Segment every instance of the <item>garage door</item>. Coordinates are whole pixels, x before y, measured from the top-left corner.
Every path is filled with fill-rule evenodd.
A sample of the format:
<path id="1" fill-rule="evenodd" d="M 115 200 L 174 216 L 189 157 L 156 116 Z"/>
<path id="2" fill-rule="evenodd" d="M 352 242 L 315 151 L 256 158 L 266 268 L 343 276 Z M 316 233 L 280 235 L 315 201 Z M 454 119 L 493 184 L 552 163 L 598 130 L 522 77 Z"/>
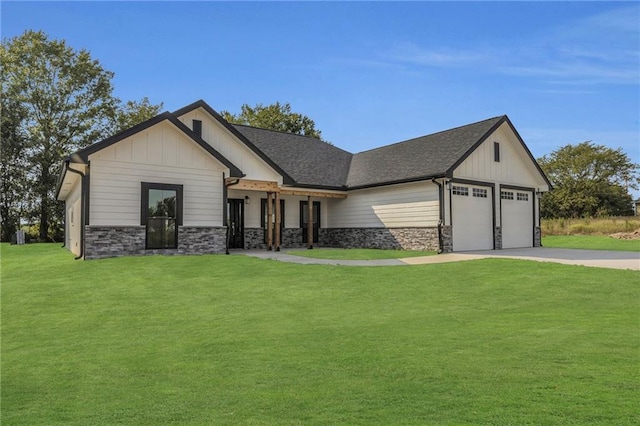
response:
<path id="1" fill-rule="evenodd" d="M 533 192 L 507 189 L 501 189 L 502 247 L 503 248 L 520 248 L 533 246 Z"/>
<path id="2" fill-rule="evenodd" d="M 454 184 L 452 187 L 452 214 L 453 250 L 458 251 L 494 249 L 493 238 L 493 222 L 492 193 L 491 188 L 479 186 Z"/>

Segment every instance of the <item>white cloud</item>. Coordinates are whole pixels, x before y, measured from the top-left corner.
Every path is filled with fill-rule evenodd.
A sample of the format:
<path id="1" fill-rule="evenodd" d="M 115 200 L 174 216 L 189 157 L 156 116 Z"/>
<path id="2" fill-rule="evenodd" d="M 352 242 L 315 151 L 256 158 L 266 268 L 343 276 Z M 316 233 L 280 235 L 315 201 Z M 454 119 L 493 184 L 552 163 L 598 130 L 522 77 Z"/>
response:
<path id="1" fill-rule="evenodd" d="M 504 46 L 499 48 L 489 45 L 477 45 L 466 49 L 441 47 L 436 49 L 418 46 L 414 43 L 404 43 L 395 45 L 385 52 L 381 53 L 381 60 L 416 67 L 456 68 L 461 69 L 472 68 L 478 71 L 525 77 L 536 77 L 549 84 L 592 84 L 607 83 L 611 84 L 638 85 L 640 78 L 640 27 L 637 22 L 640 17 L 640 8 L 635 5 L 614 10 L 573 22 L 572 24 L 548 31 L 545 36 L 527 41 L 517 46 Z"/>

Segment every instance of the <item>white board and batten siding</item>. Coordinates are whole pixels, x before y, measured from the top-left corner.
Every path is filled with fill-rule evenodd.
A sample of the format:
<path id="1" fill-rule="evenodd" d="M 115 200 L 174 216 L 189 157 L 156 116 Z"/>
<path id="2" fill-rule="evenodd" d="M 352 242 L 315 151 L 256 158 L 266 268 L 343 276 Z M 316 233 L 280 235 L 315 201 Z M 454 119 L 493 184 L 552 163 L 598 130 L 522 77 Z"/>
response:
<path id="1" fill-rule="evenodd" d="M 183 225 L 188 226 L 222 226 L 223 218 L 223 172 L 228 176 L 229 170 L 208 153 L 169 123 L 162 122 L 90 155 L 90 225 L 113 226 L 129 226 L 140 225 L 141 182 L 183 185 Z"/>
<path id="2" fill-rule="evenodd" d="M 375 228 L 430 227 L 438 225 L 439 217 L 439 202 L 438 187 L 430 182 L 416 182 L 350 191 L 347 199 L 328 199 L 329 211 L 327 228 Z"/>
<path id="3" fill-rule="evenodd" d="M 455 169 L 453 174 L 454 178 L 467 179 L 486 182 L 495 182 L 528 187 L 538 187 L 543 190 L 548 190 L 546 182 L 539 174 L 533 162 L 528 160 L 528 155 L 506 122 L 504 123 L 478 147 Z M 494 161 L 494 142 L 498 142 L 500 146 L 500 161 Z"/>
<path id="4" fill-rule="evenodd" d="M 263 160 L 254 152 L 247 147 L 217 121 L 201 108 L 198 108 L 183 115 L 177 118 L 192 130 L 193 124 L 193 120 L 198 120 L 202 121 L 202 139 L 235 165 L 245 174 L 245 179 L 258 180 L 276 182 L 280 185 L 282 184 L 282 176 L 276 172 Z"/>
<path id="5" fill-rule="evenodd" d="M 70 191 L 65 201 L 66 215 L 66 222 L 67 232 L 65 245 L 70 251 L 76 255 L 80 255 L 80 244 L 82 223 L 81 206 L 81 179 L 78 177 L 73 187 Z"/>

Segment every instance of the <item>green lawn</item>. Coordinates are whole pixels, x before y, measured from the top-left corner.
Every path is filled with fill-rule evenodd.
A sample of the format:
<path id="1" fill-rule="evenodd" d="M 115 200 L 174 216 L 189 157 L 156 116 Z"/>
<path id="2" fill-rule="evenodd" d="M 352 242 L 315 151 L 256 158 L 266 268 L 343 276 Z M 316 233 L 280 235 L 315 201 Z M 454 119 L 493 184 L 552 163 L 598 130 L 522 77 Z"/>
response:
<path id="1" fill-rule="evenodd" d="M 289 254 L 305 257 L 314 258 L 338 260 L 365 260 L 394 259 L 423 256 L 436 255 L 437 253 L 433 251 L 419 251 L 397 250 L 365 249 L 336 249 L 332 248 L 326 249 L 321 248 L 319 249 L 290 251 Z"/>
<path id="2" fill-rule="evenodd" d="M 140 257 L 74 262 L 73 256 L 57 245 L 2 246 L 2 320 L 1 371 L 2 425 L 195 424 L 638 424 L 640 278 L 639 272 L 500 259 L 431 265 L 386 267 L 351 267 L 290 264 L 241 256 Z"/>
<path id="3" fill-rule="evenodd" d="M 543 247 L 585 249 L 594 250 L 629 251 L 634 252 L 640 252 L 640 240 L 621 240 L 607 236 L 587 235 L 558 235 L 554 236 L 544 236 L 542 240 Z"/>

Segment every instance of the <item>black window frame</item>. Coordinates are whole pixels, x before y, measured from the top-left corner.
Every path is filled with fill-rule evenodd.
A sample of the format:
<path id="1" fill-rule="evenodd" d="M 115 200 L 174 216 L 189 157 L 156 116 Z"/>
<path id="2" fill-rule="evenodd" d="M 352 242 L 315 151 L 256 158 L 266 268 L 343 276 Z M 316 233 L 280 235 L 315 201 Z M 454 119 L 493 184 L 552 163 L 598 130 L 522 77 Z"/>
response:
<path id="1" fill-rule="evenodd" d="M 142 182 L 141 185 L 141 207 L 140 222 L 141 226 L 145 226 L 145 249 L 149 250 L 158 249 L 178 249 L 178 227 L 183 225 L 183 185 L 173 184 Z M 152 190 L 168 190 L 176 192 L 176 216 L 175 239 L 175 245 L 171 247 L 149 247 L 148 240 L 148 215 L 149 191 Z"/>
<path id="2" fill-rule="evenodd" d="M 456 185 L 452 185 L 452 193 L 453 195 L 462 196 L 469 196 L 469 187 L 465 186 Z"/>
<path id="3" fill-rule="evenodd" d="M 498 142 L 494 142 L 494 161 L 496 162 L 500 162 L 500 143 Z"/>

